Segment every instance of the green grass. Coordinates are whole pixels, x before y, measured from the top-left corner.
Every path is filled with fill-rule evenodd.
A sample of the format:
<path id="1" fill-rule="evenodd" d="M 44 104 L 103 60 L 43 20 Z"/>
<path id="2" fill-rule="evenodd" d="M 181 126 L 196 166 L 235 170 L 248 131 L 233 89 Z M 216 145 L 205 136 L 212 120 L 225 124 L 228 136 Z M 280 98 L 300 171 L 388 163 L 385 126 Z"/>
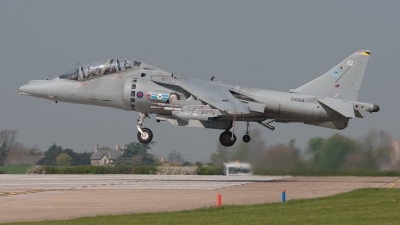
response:
<path id="1" fill-rule="evenodd" d="M 0 166 L 0 170 L 2 170 L 6 172 L 6 174 L 25 174 L 27 170 L 28 169 L 32 167 L 33 166 Z"/>
<path id="2" fill-rule="evenodd" d="M 304 200 L 294 200 L 283 203 L 262 204 L 249 206 L 224 206 L 220 208 L 213 207 L 196 210 L 166 213 L 157 213 L 133 214 L 118 216 L 105 216 L 89 217 L 63 221 L 51 221 L 28 223 L 12 223 L 15 224 L 44 224 L 81 225 L 94 224 L 98 225 L 107 224 L 133 224 L 137 225 L 144 224 L 400 224 L 400 189 L 374 189 L 370 188 L 368 189 L 361 189 L 329 197 Z"/>

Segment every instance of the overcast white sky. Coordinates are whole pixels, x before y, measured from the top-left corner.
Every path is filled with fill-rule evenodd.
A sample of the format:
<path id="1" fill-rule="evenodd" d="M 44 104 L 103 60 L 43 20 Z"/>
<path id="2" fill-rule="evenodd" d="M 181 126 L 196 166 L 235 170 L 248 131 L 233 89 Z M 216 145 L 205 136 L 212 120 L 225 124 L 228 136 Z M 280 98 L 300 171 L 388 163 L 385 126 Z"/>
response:
<path id="1" fill-rule="evenodd" d="M 122 144 L 137 141 L 135 124 L 139 113 L 108 108 L 62 103 L 18 95 L 18 87 L 35 79 L 45 79 L 50 75 L 57 76 L 75 67 L 77 63 L 83 64 L 104 59 L 119 57 L 136 58 L 182 77 L 209 79 L 213 76 L 225 83 L 283 91 L 295 88 L 323 74 L 355 51 L 368 48 L 372 51 L 358 100 L 379 105 L 382 111 L 374 114 L 364 113 L 364 119 L 353 119 L 345 130 L 340 131 L 299 124 L 274 124 L 277 130 L 271 131 L 253 123 L 252 128 L 262 129 L 267 144 L 275 144 L 295 138 L 298 146 L 303 149 L 309 139 L 317 136 L 326 137 L 338 133 L 356 138 L 366 134 L 370 129 L 385 130 L 395 138 L 400 138 L 399 130 L 400 38 L 400 1 L 194 1 L 13 1 L 2 1 L 0 9 L 0 78 L 0 129 L 19 129 L 18 140 L 28 146 L 38 145 L 45 152 L 53 143 L 80 152 L 93 150 L 95 144 L 112 147 L 117 143 Z M 179 150 L 188 161 L 207 160 L 218 144 L 219 130 L 175 127 L 166 122 L 156 124 L 154 114 L 151 120 L 145 120 L 145 126 L 153 130 L 156 143 L 150 153 L 165 157 L 171 150 Z M 237 137 L 241 139 L 245 131 L 245 123 L 239 123 Z"/>

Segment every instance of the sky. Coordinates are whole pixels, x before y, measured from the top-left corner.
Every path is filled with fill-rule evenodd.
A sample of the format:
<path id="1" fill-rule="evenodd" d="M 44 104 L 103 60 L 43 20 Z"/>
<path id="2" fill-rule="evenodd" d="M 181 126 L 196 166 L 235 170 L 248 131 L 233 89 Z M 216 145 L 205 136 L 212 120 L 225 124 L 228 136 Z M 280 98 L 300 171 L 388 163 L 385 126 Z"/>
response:
<path id="1" fill-rule="evenodd" d="M 3 1 L 0 10 L 0 130 L 9 129 L 19 130 L 17 140 L 28 146 L 36 145 L 43 151 L 47 150 L 53 143 L 80 152 L 92 152 L 96 144 L 113 148 L 116 143 L 123 144 L 136 141 L 138 112 L 130 112 L 112 108 L 64 103 L 18 95 L 18 87 L 34 80 L 57 76 L 76 67 L 78 63 L 83 64 L 109 58 L 135 58 L 170 72 L 176 76 L 208 80 L 215 75 L 215 81 L 246 87 L 253 87 L 286 92 L 290 89 L 296 88 L 321 75 L 358 50 L 370 49 L 371 53 L 358 100 L 379 105 L 382 111 L 376 113 L 363 113 L 365 119 L 352 119 L 346 129 L 340 131 L 297 123 L 274 123 L 276 130 L 270 131 L 255 123 L 250 128 L 263 129 L 263 137 L 268 144 L 286 143 L 294 137 L 297 146 L 304 149 L 309 139 L 319 136 L 326 138 L 336 133 L 356 138 L 367 134 L 370 129 L 384 130 L 396 139 L 400 138 L 398 117 L 400 109 L 399 99 L 400 69 L 400 30 L 397 26 L 400 22 L 400 1 L 287 1 L 101 1 L 27 1 Z M 145 119 L 144 126 L 152 129 L 156 143 L 149 152 L 160 157 L 166 156 L 172 150 L 180 151 L 185 159 L 191 161 L 208 161 L 210 156 L 217 148 L 220 130 L 179 127 L 175 127 L 166 122 L 156 123 L 154 115 L 150 115 L 151 119 Z M 237 135 L 240 140 L 245 132 L 245 123 L 240 121 L 237 125 Z"/>

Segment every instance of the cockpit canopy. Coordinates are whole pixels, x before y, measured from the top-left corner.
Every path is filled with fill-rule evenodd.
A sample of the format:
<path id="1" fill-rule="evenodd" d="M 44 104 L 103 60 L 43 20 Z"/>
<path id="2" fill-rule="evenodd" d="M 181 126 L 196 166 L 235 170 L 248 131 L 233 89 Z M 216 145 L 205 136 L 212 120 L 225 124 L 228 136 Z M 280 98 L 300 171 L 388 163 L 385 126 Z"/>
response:
<path id="1" fill-rule="evenodd" d="M 115 59 L 103 60 L 96 62 L 90 63 L 79 67 L 65 73 L 58 77 L 61 79 L 76 80 L 84 80 L 93 78 L 108 74 L 122 71 L 126 71 L 138 68 L 142 65 L 141 61 L 129 59 L 123 59 Z"/>

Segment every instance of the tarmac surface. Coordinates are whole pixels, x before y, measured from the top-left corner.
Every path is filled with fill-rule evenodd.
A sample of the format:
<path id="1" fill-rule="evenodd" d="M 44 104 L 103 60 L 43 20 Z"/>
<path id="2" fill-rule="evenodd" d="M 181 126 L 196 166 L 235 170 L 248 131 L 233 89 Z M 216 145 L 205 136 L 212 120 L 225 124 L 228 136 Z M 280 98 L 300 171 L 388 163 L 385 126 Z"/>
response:
<path id="1" fill-rule="evenodd" d="M 222 195 L 222 205 L 241 205 L 274 202 L 281 202 L 281 190 L 286 189 L 286 199 L 313 198 L 332 195 L 360 188 L 373 187 L 380 187 L 393 188 L 400 187 L 400 177 L 299 177 L 265 176 L 190 176 L 168 175 L 0 175 L 0 223 L 9 222 L 69 219 L 87 216 L 110 215 L 133 213 L 173 211 L 187 210 L 205 207 L 216 206 L 218 193 Z"/>

